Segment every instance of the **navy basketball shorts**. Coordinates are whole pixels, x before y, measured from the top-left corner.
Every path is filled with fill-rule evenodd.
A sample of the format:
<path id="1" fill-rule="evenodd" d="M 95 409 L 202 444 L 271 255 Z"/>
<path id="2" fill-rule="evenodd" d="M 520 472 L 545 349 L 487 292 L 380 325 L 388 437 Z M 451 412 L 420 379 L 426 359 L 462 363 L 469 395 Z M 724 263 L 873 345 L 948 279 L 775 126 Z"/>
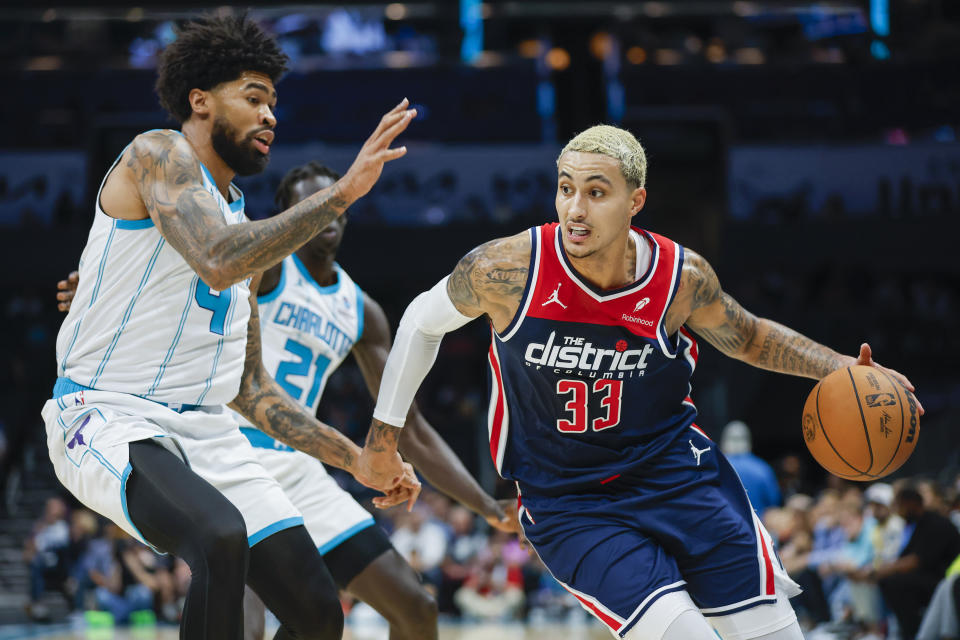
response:
<path id="1" fill-rule="evenodd" d="M 778 590 L 782 599 L 800 593 L 777 559 L 771 540 L 753 510 L 737 474 L 715 444 L 695 427 L 689 428 L 652 463 L 645 465 L 635 476 L 620 476 L 592 491 L 556 497 L 522 495 L 521 521 L 526 535 L 553 576 L 616 635 L 622 637 L 637 624 L 659 599 L 670 593 L 685 591 L 705 617 L 725 616 L 777 601 Z"/>

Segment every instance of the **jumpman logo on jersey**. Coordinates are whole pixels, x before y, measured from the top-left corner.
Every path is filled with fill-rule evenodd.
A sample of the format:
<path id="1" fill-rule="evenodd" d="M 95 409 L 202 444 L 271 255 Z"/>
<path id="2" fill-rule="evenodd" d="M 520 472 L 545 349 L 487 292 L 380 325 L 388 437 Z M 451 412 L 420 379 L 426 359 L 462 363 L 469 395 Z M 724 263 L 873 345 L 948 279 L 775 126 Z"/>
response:
<path id="1" fill-rule="evenodd" d="M 696 458 L 697 467 L 700 466 L 701 459 L 701 455 L 705 453 L 711 449 L 711 446 L 701 450 L 696 448 L 692 441 L 693 440 L 687 440 L 690 444 L 692 452 Z"/>
<path id="2" fill-rule="evenodd" d="M 558 283 L 557 287 L 551 295 L 541 306 L 545 306 L 551 303 L 559 304 L 562 308 L 566 309 L 568 307 L 560 301 L 558 295 L 562 283 Z"/>
<path id="3" fill-rule="evenodd" d="M 86 445 L 83 439 L 82 431 L 90 420 L 91 416 L 89 414 L 74 434 L 72 438 L 67 445 L 67 448 L 72 450 L 76 445 Z"/>

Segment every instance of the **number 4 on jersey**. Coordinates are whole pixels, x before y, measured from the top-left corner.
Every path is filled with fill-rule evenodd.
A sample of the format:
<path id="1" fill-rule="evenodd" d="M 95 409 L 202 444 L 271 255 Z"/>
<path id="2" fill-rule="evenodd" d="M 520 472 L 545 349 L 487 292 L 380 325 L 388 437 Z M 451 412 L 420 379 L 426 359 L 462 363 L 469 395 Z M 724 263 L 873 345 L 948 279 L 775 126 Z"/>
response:
<path id="1" fill-rule="evenodd" d="M 563 433 L 583 433 L 587 431 L 589 415 L 588 404 L 590 393 L 587 382 L 582 380 L 558 380 L 557 385 L 557 395 L 573 394 L 564 404 L 564 409 L 572 414 L 566 417 L 573 419 L 561 418 L 556 421 L 557 429 Z M 594 393 L 603 394 L 598 404 L 603 417 L 594 417 L 590 423 L 592 430 L 597 432 L 617 426 L 621 419 L 622 380 L 599 379 L 594 381 L 592 388 Z"/>
<path id="2" fill-rule="evenodd" d="M 212 315 L 209 328 L 211 332 L 223 336 L 227 313 L 231 303 L 233 291 L 232 287 L 219 292 L 216 292 L 197 277 L 194 296 L 195 300 L 200 307 L 211 311 Z"/>

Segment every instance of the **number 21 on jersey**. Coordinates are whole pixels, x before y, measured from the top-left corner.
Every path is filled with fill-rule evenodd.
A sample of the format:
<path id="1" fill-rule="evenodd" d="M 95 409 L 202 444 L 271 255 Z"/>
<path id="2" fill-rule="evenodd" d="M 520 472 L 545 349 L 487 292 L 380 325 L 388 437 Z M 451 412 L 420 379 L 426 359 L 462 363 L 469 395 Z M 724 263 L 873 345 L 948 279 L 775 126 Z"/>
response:
<path id="1" fill-rule="evenodd" d="M 586 381 L 564 379 L 557 381 L 557 393 L 561 396 L 569 396 L 564 405 L 566 416 L 556 420 L 556 428 L 563 433 L 585 433 L 589 426 L 596 432 L 602 431 L 617 426 L 621 421 L 622 380 L 598 379 L 592 382 L 592 394 L 599 396 L 599 404 L 591 403 L 591 388 Z M 593 405 L 594 411 L 590 410 L 589 405 Z"/>

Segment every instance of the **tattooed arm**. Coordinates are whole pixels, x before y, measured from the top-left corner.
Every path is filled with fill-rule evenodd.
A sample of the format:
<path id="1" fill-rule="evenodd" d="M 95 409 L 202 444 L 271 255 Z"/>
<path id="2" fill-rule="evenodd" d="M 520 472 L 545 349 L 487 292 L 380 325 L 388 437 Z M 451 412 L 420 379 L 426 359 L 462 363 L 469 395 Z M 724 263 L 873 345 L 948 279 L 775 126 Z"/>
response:
<path id="1" fill-rule="evenodd" d="M 816 379 L 820 379 L 837 369 L 856 364 L 878 366 L 872 359 L 869 345 L 863 344 L 858 358 L 841 354 L 785 326 L 771 320 L 754 316 L 722 289 L 715 272 L 705 258 L 686 248 L 679 291 L 667 314 L 667 329 L 671 334 L 685 324 L 724 354 L 763 369 Z M 914 387 L 905 377 L 893 370 L 885 369 L 912 391 Z"/>
<path id="2" fill-rule="evenodd" d="M 516 235 L 491 241 L 474 249 L 461 259 L 447 281 L 447 293 L 458 311 L 469 318 L 487 314 L 495 329 L 499 331 L 507 327 L 517 311 L 528 276 L 531 246 L 529 233 L 525 231 Z"/>
<path id="3" fill-rule="evenodd" d="M 245 416 L 255 426 L 269 435 L 328 464 L 350 471 L 364 485 L 387 492 L 397 484 L 392 477 L 386 482 L 374 483 L 358 472 L 356 464 L 360 449 L 339 431 L 319 421 L 305 408 L 290 397 L 267 372 L 262 364 L 260 326 L 256 295 L 260 279 L 258 275 L 252 280 L 250 297 L 251 315 L 248 327 L 245 365 L 239 393 L 229 406 Z M 401 464 L 401 471 L 407 491 L 393 492 L 385 499 L 384 507 L 405 500 L 414 489 L 419 493 L 419 485 L 410 466 Z"/>
<path id="4" fill-rule="evenodd" d="M 384 163 L 402 156 L 406 148 L 389 149 L 389 145 L 408 125 L 416 111 L 406 109 L 406 100 L 384 116 L 345 175 L 335 183 L 271 218 L 239 225 L 228 225 L 223 218 L 216 198 L 204 188 L 200 161 L 185 137 L 173 131 L 154 131 L 137 136 L 126 153 L 126 178 L 132 181 L 146 211 L 164 237 L 184 258 L 209 287 L 222 290 L 275 264 L 304 244 L 369 190 L 379 177 Z"/>
<path id="5" fill-rule="evenodd" d="M 401 430 L 416 392 L 435 360 L 443 335 L 482 315 L 486 315 L 498 331 L 507 326 L 518 308 L 526 281 L 531 249 L 529 233 L 524 232 L 515 236 L 492 241 L 475 249 L 460 260 L 452 274 L 411 302 L 404 314 L 384 369 L 374 416 L 359 463 L 363 473 L 376 477 L 397 473 L 390 460 L 397 450 Z"/>

